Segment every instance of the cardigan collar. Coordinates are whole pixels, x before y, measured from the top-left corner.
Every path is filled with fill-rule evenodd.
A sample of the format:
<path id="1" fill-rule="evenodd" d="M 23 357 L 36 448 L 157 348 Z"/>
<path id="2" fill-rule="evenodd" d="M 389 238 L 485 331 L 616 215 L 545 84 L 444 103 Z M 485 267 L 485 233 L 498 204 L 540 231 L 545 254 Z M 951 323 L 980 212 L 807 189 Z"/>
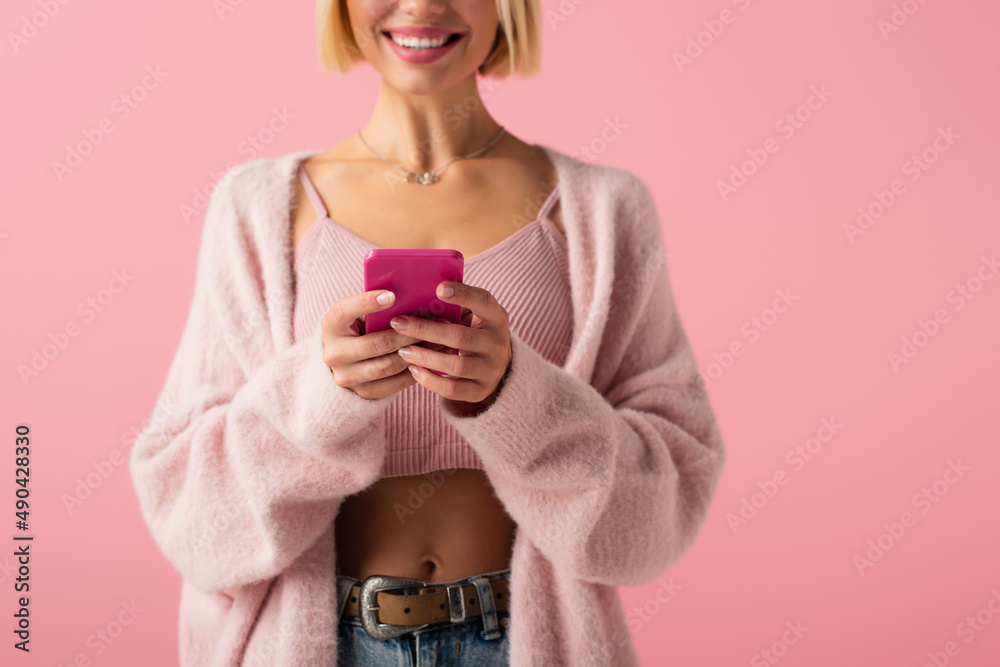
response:
<path id="1" fill-rule="evenodd" d="M 592 335 L 603 328 L 607 317 L 609 289 L 599 289 L 599 278 L 613 267 L 600 267 L 596 245 L 599 241 L 592 224 L 593 208 L 591 199 L 594 190 L 591 177 L 596 167 L 542 144 L 533 144 L 544 152 L 554 167 L 560 190 L 560 213 L 567 240 L 574 322 L 572 341 L 563 365 L 564 369 L 576 376 L 589 381 L 596 361 L 595 357 L 579 344 L 586 333 Z M 270 230 L 269 242 L 283 249 L 284 265 L 278 269 L 282 284 L 289 286 L 283 297 L 268 305 L 276 350 L 284 349 L 294 344 L 294 251 L 291 226 L 291 209 L 297 186 L 297 170 L 302 161 L 323 151 L 311 149 L 291 153 L 270 160 L 275 168 L 275 182 L 285 185 L 281 200 L 283 215 L 280 224 Z M 573 267 L 594 264 L 591 272 L 574 272 Z M 608 293 L 595 301 L 595 290 Z"/>

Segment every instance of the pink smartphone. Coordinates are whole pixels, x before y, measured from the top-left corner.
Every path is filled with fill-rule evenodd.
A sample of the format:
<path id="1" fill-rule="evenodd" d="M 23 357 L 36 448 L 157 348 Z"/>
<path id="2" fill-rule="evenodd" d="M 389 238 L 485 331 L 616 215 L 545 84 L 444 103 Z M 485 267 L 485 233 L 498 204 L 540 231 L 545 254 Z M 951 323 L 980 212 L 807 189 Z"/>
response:
<path id="1" fill-rule="evenodd" d="M 392 328 L 388 322 L 396 315 L 409 314 L 430 318 L 437 317 L 461 325 L 461 306 L 444 302 L 437 298 L 436 291 L 438 284 L 443 281 L 463 282 L 464 258 L 459 251 L 451 249 L 393 249 L 377 248 L 369 251 L 364 258 L 364 290 L 387 289 L 395 293 L 395 301 L 392 307 L 365 315 L 365 334 Z M 449 353 L 456 354 L 458 350 L 446 348 Z M 439 376 L 445 374 L 434 370 Z"/>

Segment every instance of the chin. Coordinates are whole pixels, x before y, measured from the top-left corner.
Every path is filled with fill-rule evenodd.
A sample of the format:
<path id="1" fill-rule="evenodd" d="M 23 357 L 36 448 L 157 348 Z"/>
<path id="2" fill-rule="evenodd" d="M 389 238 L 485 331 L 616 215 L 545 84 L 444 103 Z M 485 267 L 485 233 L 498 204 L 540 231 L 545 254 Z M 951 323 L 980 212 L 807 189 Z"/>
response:
<path id="1" fill-rule="evenodd" d="M 435 76 L 428 73 L 395 72 L 387 77 L 383 74 L 383 79 L 393 87 L 401 92 L 416 95 L 424 95 L 433 94 L 445 91 L 461 82 L 463 78 L 445 74 Z"/>

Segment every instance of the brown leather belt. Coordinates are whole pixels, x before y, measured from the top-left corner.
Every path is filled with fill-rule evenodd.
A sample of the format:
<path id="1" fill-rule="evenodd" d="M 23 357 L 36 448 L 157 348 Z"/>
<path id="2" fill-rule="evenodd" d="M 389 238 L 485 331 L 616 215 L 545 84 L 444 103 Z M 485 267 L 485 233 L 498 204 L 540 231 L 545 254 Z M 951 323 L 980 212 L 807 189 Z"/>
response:
<path id="1" fill-rule="evenodd" d="M 482 615 L 477 586 L 471 582 L 460 586 L 446 584 L 427 584 L 418 581 L 384 577 L 386 586 L 380 582 L 375 585 L 369 584 L 369 595 L 375 602 L 375 618 L 379 624 L 390 626 L 412 626 L 443 622 L 454 622 Z M 496 612 L 509 610 L 509 576 L 489 580 L 493 593 L 493 602 Z M 356 584 L 350 589 L 343 611 L 344 615 L 361 617 L 362 589 L 366 580 Z M 407 587 L 416 594 L 400 594 L 401 587 Z M 379 574 L 368 579 L 379 579 Z"/>

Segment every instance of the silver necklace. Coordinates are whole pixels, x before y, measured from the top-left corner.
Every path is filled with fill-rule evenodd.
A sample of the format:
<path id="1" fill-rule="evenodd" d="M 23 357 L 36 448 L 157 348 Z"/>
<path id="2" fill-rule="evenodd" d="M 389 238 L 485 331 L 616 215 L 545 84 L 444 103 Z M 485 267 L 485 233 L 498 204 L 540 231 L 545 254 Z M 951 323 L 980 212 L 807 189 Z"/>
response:
<path id="1" fill-rule="evenodd" d="M 397 163 L 384 157 L 374 150 L 363 138 L 359 129 L 357 134 L 362 143 L 378 158 L 392 165 L 404 173 L 406 182 L 415 182 L 424 185 L 430 185 L 438 181 L 437 173 L 456 160 L 475 157 L 484 152 L 494 145 L 500 138 L 505 131 L 502 125 L 497 134 L 482 148 L 474 152 L 464 155 L 455 157 L 439 167 L 430 171 L 424 172 L 414 172 L 406 169 Z"/>

